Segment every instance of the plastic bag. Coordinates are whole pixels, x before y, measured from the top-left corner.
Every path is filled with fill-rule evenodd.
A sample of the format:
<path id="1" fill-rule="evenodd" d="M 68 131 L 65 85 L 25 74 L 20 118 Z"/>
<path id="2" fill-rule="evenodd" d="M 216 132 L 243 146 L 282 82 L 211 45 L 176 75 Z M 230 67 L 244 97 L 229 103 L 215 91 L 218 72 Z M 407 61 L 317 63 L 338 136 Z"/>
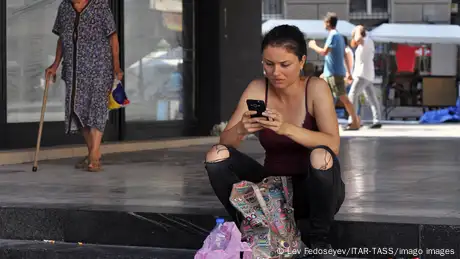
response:
<path id="1" fill-rule="evenodd" d="M 227 246 L 224 250 L 211 250 L 214 243 L 213 237 L 216 236 L 211 233 L 205 240 L 203 246 L 195 255 L 194 259 L 240 259 L 240 252 L 243 252 L 243 259 L 252 259 L 252 252 L 250 246 L 245 242 L 241 242 L 241 234 L 234 222 L 225 222 L 220 230 L 225 232 L 225 235 L 229 235 L 230 239 Z"/>
<path id="2" fill-rule="evenodd" d="M 125 107 L 130 103 L 129 99 L 128 99 L 124 88 L 120 80 L 115 79 L 114 82 L 112 89 L 109 95 L 109 101 L 108 106 L 109 110 L 114 110 Z"/>

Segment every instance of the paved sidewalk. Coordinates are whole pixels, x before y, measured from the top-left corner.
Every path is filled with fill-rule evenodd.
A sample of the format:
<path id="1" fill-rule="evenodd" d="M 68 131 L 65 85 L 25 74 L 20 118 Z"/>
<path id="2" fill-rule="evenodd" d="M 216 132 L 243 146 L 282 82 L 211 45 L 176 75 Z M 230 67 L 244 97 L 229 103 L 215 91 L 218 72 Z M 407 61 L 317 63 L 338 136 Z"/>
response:
<path id="1" fill-rule="evenodd" d="M 2 205 L 68 207 L 81 207 L 91 209 L 102 209 L 143 212 L 200 213 L 206 211 L 223 212 L 223 208 L 214 195 L 206 175 L 203 164 L 205 153 L 210 144 L 189 147 L 106 155 L 103 160 L 105 171 L 98 174 L 72 169 L 77 159 L 61 159 L 41 162 L 39 172 L 31 173 L 31 164 L 12 165 L 0 167 L 0 200 Z M 458 168 L 460 168 L 459 139 L 405 138 L 352 138 L 343 138 L 340 156 L 343 178 L 347 185 L 347 196 L 337 218 L 341 219 L 369 216 L 378 217 L 382 220 L 389 216 L 400 221 L 440 222 L 443 220 L 460 221 L 460 193 Z M 264 157 L 263 150 L 256 140 L 247 140 L 240 149 L 261 162 Z"/>
<path id="2" fill-rule="evenodd" d="M 460 123 L 452 124 L 438 124 L 434 125 L 422 124 L 402 124 L 392 123 L 390 124 L 384 124 L 381 129 L 368 129 L 367 126 L 362 127 L 359 131 L 345 131 L 341 129 L 340 135 L 343 137 L 398 137 L 421 138 L 460 138 Z"/>

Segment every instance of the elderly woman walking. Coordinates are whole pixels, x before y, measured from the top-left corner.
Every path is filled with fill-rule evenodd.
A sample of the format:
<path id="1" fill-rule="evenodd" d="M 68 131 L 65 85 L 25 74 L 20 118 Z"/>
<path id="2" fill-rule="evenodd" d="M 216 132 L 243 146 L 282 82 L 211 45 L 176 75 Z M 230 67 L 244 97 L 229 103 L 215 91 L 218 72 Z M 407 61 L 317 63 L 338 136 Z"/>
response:
<path id="1" fill-rule="evenodd" d="M 82 132 L 88 148 L 88 156 L 77 164 L 77 168 L 86 168 L 93 173 L 101 170 L 100 157 L 101 157 L 100 146 L 103 134 L 108 118 L 108 97 L 115 77 L 121 80 L 123 76 L 119 60 L 119 41 L 113 16 L 106 0 L 63 0 L 58 10 L 53 30 L 58 37 L 55 62 L 46 70 L 46 79 L 55 78 L 56 72 L 62 60 L 62 78 L 66 84 L 66 92 L 65 123 L 66 133 L 71 134 Z"/>

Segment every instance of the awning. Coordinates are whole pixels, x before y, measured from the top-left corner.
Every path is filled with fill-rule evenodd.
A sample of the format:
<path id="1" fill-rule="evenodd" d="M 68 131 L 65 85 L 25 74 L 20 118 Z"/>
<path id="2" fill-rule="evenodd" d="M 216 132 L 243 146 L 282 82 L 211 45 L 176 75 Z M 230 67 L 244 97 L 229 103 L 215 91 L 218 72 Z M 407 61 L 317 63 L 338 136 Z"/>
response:
<path id="1" fill-rule="evenodd" d="M 408 43 L 417 44 L 460 44 L 460 26 L 448 24 L 407 24 L 385 23 L 373 29 L 370 33 L 372 39 L 376 42 Z"/>
<path id="2" fill-rule="evenodd" d="M 275 27 L 281 25 L 285 24 L 297 26 L 306 36 L 306 38 L 311 39 L 323 39 L 327 38 L 328 32 L 324 27 L 324 20 L 300 20 L 278 19 L 268 20 L 262 24 L 262 34 L 265 34 Z M 351 33 L 355 26 L 354 24 L 347 22 L 349 21 L 339 20 L 337 27 L 337 31 L 344 36 L 351 37 Z"/>

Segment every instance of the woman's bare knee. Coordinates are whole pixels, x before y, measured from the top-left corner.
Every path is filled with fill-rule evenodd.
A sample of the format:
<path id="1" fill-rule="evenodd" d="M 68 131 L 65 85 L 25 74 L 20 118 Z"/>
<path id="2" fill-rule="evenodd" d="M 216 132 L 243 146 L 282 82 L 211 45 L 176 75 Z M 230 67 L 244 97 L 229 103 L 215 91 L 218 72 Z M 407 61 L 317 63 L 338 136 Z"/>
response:
<path id="1" fill-rule="evenodd" d="M 327 170 L 333 167 L 333 158 L 329 151 L 323 148 L 315 148 L 317 149 L 313 149 L 310 156 L 310 160 L 312 168 L 320 170 Z"/>
<path id="2" fill-rule="evenodd" d="M 222 161 L 229 158 L 230 156 L 230 154 L 228 149 L 226 146 L 218 144 L 219 145 L 214 145 L 208 152 L 206 156 L 206 162 L 209 163 L 213 163 L 217 162 Z"/>

